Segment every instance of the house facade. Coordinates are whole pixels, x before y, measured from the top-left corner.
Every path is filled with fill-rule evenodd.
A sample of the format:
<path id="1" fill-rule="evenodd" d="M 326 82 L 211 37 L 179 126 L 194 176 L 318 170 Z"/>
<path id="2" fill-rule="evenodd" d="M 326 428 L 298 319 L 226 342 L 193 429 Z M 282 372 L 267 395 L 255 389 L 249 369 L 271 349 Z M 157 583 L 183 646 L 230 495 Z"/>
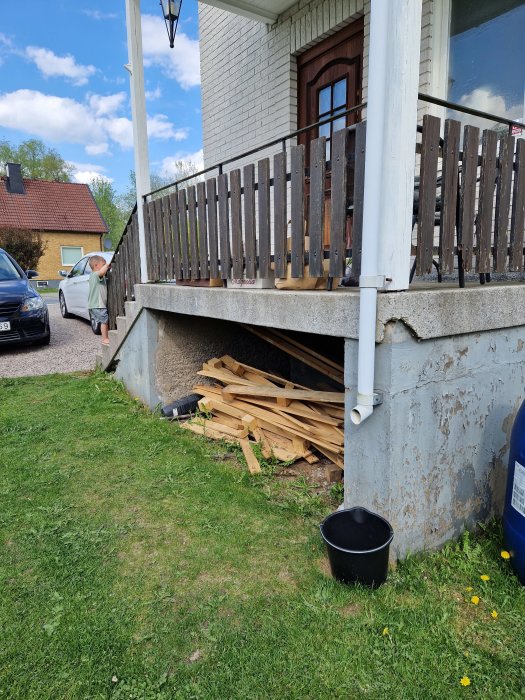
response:
<path id="1" fill-rule="evenodd" d="M 201 49 L 203 137 L 205 166 L 215 164 L 317 121 L 320 114 L 330 114 L 328 89 L 322 94 L 323 87 L 337 85 L 347 93 L 335 108 L 367 102 L 368 92 L 371 0 L 318 0 L 280 3 L 285 8 L 277 17 L 265 15 L 265 9 L 278 3 L 259 3 L 257 12 L 248 12 L 246 4 L 217 2 L 199 2 Z M 515 0 L 489 0 L 480 4 L 469 0 L 422 0 L 418 88 L 420 93 L 519 121 L 524 119 L 523 75 L 525 60 L 521 39 L 525 26 L 525 3 Z M 443 115 L 445 110 L 423 100 L 418 103 L 419 119 L 427 112 Z M 471 117 L 468 122 L 489 127 L 490 122 Z M 327 126 L 314 134 L 330 135 Z M 334 63 L 340 66 L 339 74 L 332 75 Z M 314 104 L 317 96 L 324 104 Z M 359 116 L 366 117 L 366 107 Z M 397 119 L 392 115 L 392 127 Z"/>
<path id="2" fill-rule="evenodd" d="M 46 247 L 38 266 L 39 276 L 35 284 L 57 288 L 61 278 L 57 272 L 61 269 L 70 270 L 83 255 L 89 252 L 102 250 L 102 240 L 108 229 L 88 186 L 84 184 L 22 179 L 19 166 L 10 164 L 7 177 L 0 178 L 0 228 L 7 227 L 29 229 L 40 233 Z"/>
<path id="3" fill-rule="evenodd" d="M 502 510 L 511 427 L 525 387 L 525 257 L 525 140 L 519 138 L 523 111 L 521 35 L 525 3 L 415 0 L 300 0 L 203 0 L 200 4 L 204 153 L 207 169 L 198 183 L 179 182 L 170 194 L 138 191 L 139 206 L 116 251 L 109 286 L 113 317 L 112 346 L 104 350 L 103 366 L 113 367 L 132 393 L 152 406 L 182 397 L 190 391 L 204 360 L 227 353 L 255 367 L 270 362 L 271 352 L 246 332 L 244 324 L 283 331 L 345 364 L 345 506 L 366 506 L 388 518 L 396 532 L 392 550 L 397 556 L 434 547 Z M 244 277 L 270 282 L 265 288 L 238 288 L 235 281 Z M 337 287 L 348 265 L 355 287 Z M 325 289 L 301 284 L 322 278 Z M 139 0 L 128 0 L 137 21 Z M 140 72 L 136 50 L 132 73 Z M 285 285 L 272 285 L 273 276 Z"/>

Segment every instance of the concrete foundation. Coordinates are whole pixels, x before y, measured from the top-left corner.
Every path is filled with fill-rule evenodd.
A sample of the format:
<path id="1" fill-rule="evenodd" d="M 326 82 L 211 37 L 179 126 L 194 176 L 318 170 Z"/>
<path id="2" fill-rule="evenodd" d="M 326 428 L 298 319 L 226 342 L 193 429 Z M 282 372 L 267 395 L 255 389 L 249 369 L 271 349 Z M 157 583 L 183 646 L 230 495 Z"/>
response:
<path id="1" fill-rule="evenodd" d="M 397 557 L 437 546 L 502 510 L 511 427 L 525 388 L 525 286 L 509 285 L 486 288 L 425 290 L 379 296 L 376 336 L 376 390 L 383 393 L 383 403 L 374 410 L 374 414 L 358 427 L 345 420 L 345 506 L 362 505 L 380 513 L 392 523 L 395 533 L 392 552 Z M 195 289 L 164 285 L 139 285 L 136 298 L 143 310 L 119 353 L 118 375 L 133 393 L 152 407 L 189 394 L 194 384 L 204 380 L 196 374 L 204 360 L 227 353 L 244 362 L 292 376 L 299 369 L 284 356 L 242 329 L 241 322 L 322 335 L 327 345 L 344 340 L 346 404 L 348 418 L 356 400 L 357 362 L 358 292 L 283 292 L 272 290 L 231 290 Z"/>
<path id="2" fill-rule="evenodd" d="M 420 341 L 401 322 L 391 322 L 386 328 L 384 341 L 376 349 L 376 389 L 383 392 L 383 403 L 375 409 L 373 416 L 359 427 L 347 420 L 345 426 L 345 507 L 364 505 L 386 517 L 394 527 L 393 553 L 398 556 L 435 547 L 493 515 L 502 513 L 510 435 L 515 414 L 524 397 L 525 375 L 525 327 Z M 346 340 L 347 415 L 355 403 L 357 341 Z"/>

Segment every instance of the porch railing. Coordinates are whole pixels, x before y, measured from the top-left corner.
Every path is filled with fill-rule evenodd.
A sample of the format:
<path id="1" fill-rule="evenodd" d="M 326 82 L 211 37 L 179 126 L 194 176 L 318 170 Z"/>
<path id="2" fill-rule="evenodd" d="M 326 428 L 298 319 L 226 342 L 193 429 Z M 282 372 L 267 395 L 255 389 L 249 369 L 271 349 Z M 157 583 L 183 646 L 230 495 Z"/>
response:
<path id="1" fill-rule="evenodd" d="M 309 162 L 303 145 L 287 145 L 290 140 L 321 122 L 149 194 L 144 203 L 147 266 L 149 280 L 196 284 L 212 279 L 226 285 L 228 280 L 271 276 L 293 279 L 326 277 L 329 290 L 333 278 L 343 277 L 350 261 L 352 278 L 360 275 L 366 125 L 365 121 L 334 133 L 329 162 L 326 157 L 326 138 L 310 141 Z M 525 183 L 525 140 L 515 138 L 509 131 L 517 123 L 502 119 L 508 128 L 505 132 L 465 125 L 461 144 L 461 122 L 427 115 L 423 119 L 415 166 L 416 178 L 413 213 L 413 275 L 427 275 L 435 264 L 440 273 L 454 273 L 457 268 L 460 287 L 465 285 L 465 273 L 479 272 L 481 282 L 487 281 L 491 272 L 524 271 Z M 132 299 L 134 286 L 140 279 L 137 213 L 133 213 L 116 250 L 109 278 L 110 327 L 114 329 L 117 315 L 124 313 L 124 301 Z M 279 144 L 279 152 L 223 173 L 223 167 Z M 219 173 L 203 181 L 199 178 L 214 171 Z M 456 105 L 458 111 L 472 112 Z M 443 107 L 452 105 L 439 100 Z M 478 112 L 476 116 L 493 117 Z"/>
<path id="2" fill-rule="evenodd" d="M 195 281 L 213 279 L 223 280 L 274 276 L 278 278 L 343 277 L 352 246 L 352 265 L 354 274 L 359 275 L 362 208 L 364 188 L 364 143 L 366 124 L 363 122 L 334 133 L 330 161 L 326 161 L 326 137 L 311 141 L 309 169 L 305 169 L 305 146 L 295 145 L 258 161 L 188 186 L 148 202 L 144 206 L 147 247 L 148 275 L 151 280 Z M 351 245 L 347 219 L 353 218 Z M 328 196 L 326 183 L 327 174 L 332 179 Z"/>
<path id="3" fill-rule="evenodd" d="M 412 276 L 430 274 L 433 264 L 437 265 L 440 273 L 454 273 L 457 268 L 460 286 L 465 286 L 465 273 L 475 272 L 479 274 L 481 283 L 490 280 L 491 273 L 524 271 L 525 183 L 525 140 L 514 138 L 512 130 L 524 127 L 518 122 L 420 94 L 422 100 L 468 115 L 501 123 L 502 128 L 481 130 L 477 126 L 465 125 L 461 134 L 462 124 L 456 119 L 441 119 L 431 115 L 424 115 L 421 132 L 419 167 L 419 181 L 414 202 L 414 224 L 417 228 L 417 236 L 413 250 L 415 257 Z"/>

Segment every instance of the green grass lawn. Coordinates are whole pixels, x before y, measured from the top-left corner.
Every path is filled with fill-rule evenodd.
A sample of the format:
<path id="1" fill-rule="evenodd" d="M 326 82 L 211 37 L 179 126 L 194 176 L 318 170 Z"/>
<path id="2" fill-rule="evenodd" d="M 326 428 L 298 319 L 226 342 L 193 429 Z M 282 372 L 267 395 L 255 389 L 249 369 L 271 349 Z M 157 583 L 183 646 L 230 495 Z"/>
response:
<path id="1" fill-rule="evenodd" d="M 525 698 L 525 593 L 500 555 L 500 528 L 493 524 L 477 537 L 467 535 L 436 553 L 407 559 L 391 572 L 387 583 L 376 592 L 337 584 L 329 577 L 317 524 L 332 507 L 309 495 L 303 482 L 279 486 L 271 476 L 249 477 L 224 446 L 209 443 L 147 412 L 110 379 L 100 374 L 0 380 L 0 699 L 229 700 L 284 700 L 478 698 Z M 470 687 L 459 685 L 463 675 L 471 679 Z M 481 599 L 477 606 L 469 601 L 474 593 Z"/>

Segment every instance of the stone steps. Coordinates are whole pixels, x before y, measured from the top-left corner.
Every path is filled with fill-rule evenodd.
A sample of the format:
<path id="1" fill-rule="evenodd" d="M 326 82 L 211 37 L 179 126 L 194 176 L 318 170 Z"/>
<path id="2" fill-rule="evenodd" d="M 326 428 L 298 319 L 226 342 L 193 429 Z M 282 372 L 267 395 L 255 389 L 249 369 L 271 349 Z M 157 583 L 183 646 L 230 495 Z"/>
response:
<path id="1" fill-rule="evenodd" d="M 97 356 L 97 367 L 105 371 L 113 364 L 114 358 L 132 326 L 140 310 L 139 306 L 137 302 L 125 302 L 125 316 L 117 316 L 116 322 L 117 326 L 116 330 L 109 330 L 109 345 L 101 345 L 101 351 Z"/>

